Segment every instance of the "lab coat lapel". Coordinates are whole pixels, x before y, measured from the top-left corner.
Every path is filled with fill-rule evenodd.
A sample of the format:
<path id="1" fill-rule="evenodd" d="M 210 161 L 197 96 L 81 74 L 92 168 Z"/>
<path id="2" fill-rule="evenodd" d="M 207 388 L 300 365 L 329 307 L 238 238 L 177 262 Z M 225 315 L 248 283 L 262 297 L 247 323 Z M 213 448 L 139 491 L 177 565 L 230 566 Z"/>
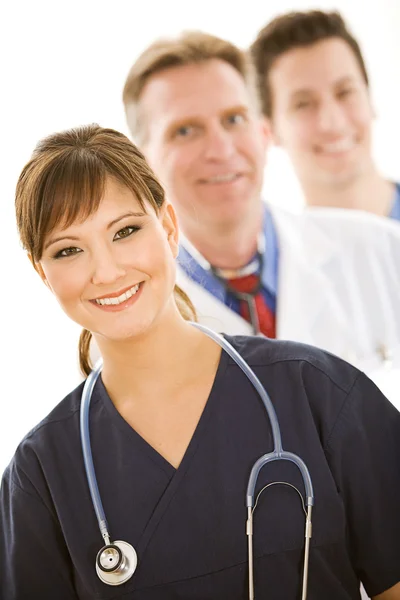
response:
<path id="1" fill-rule="evenodd" d="M 251 335 L 252 331 L 250 325 L 241 317 L 197 283 L 188 277 L 181 267 L 177 264 L 177 273 L 176 282 L 188 295 L 195 306 L 200 323 L 207 326 L 216 331 L 223 332 L 232 335 Z"/>
<path id="2" fill-rule="evenodd" d="M 288 339 L 318 345 L 318 339 L 341 339 L 345 345 L 346 335 L 346 316 L 332 291 L 333 283 L 327 271 L 334 268 L 339 258 L 339 248 L 306 216 L 293 214 L 270 208 L 278 234 L 279 254 L 277 307 L 277 338 Z M 177 265 L 177 284 L 187 293 L 197 309 L 199 321 L 213 329 L 233 335 L 252 335 L 251 327 L 247 322 L 193 280 Z M 335 351 L 343 350 L 340 343 Z"/>
<path id="3" fill-rule="evenodd" d="M 336 353 L 340 351 L 346 346 L 347 331 L 345 311 L 338 301 L 334 289 L 334 281 L 330 275 L 340 263 L 340 248 L 320 230 L 305 213 L 298 215 L 286 213 L 273 209 L 271 211 L 278 234 L 280 256 L 278 278 L 277 338 L 290 339 L 316 345 L 322 345 L 319 341 L 337 339 Z"/>

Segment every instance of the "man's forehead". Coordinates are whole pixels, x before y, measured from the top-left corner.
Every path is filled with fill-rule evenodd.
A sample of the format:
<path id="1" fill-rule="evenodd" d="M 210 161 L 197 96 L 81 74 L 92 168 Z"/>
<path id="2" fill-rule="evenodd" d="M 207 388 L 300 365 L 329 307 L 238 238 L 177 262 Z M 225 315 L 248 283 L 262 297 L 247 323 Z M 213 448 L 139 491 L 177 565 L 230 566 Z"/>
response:
<path id="1" fill-rule="evenodd" d="M 199 115 L 213 110 L 218 111 L 228 110 L 230 106 L 243 105 L 247 106 L 250 102 L 250 96 L 243 78 L 232 66 L 223 61 L 214 59 L 203 63 L 171 67 L 151 76 L 144 87 L 139 103 L 150 121 L 153 116 L 157 115 L 157 119 L 168 112 L 169 118 L 177 118 Z"/>
<path id="2" fill-rule="evenodd" d="M 293 93 L 293 90 L 312 89 L 328 84 L 334 85 L 347 78 L 348 80 L 362 77 L 361 69 L 353 51 L 345 41 L 338 38 L 330 38 L 302 48 L 293 48 L 279 57 L 275 62 L 270 73 L 270 82 L 275 90 L 284 86 L 287 92 Z"/>

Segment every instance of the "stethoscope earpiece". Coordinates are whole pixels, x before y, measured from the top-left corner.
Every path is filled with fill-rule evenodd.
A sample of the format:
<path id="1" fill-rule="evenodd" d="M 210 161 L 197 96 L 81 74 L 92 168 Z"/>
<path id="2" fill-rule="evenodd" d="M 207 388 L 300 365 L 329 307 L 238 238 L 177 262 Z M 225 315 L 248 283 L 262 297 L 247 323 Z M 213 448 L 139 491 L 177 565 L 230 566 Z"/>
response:
<path id="1" fill-rule="evenodd" d="M 123 584 L 131 578 L 135 571 L 137 566 L 137 556 L 136 552 L 132 546 L 126 542 L 120 541 L 116 541 L 102 547 L 98 553 L 96 559 L 96 572 L 101 581 L 106 584 L 115 586 Z"/>

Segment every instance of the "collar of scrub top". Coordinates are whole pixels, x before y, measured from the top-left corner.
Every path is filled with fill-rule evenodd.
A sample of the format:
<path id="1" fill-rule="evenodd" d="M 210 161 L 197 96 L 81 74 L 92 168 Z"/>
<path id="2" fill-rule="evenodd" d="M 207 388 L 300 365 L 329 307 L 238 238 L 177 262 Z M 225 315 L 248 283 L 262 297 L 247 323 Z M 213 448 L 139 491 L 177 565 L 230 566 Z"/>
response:
<path id="1" fill-rule="evenodd" d="M 309 556 L 312 533 L 312 510 L 314 503 L 314 494 L 312 480 L 307 466 L 301 458 L 295 454 L 284 450 L 279 422 L 272 402 L 266 390 L 251 368 L 236 349 L 221 335 L 199 323 L 190 323 L 196 328 L 202 331 L 212 339 L 230 356 L 245 375 L 256 391 L 264 405 L 271 429 L 273 444 L 273 450 L 259 457 L 254 463 L 251 469 L 246 490 L 246 504 L 247 510 L 246 533 L 248 541 L 248 578 L 249 600 L 254 600 L 254 558 L 253 554 L 254 512 L 257 507 L 260 496 L 266 489 L 274 485 L 285 485 L 293 489 L 299 494 L 306 519 L 305 526 L 305 537 L 301 600 L 307 600 Z M 120 540 L 112 541 L 97 481 L 92 452 L 90 437 L 89 410 L 93 390 L 102 369 L 102 359 L 100 359 L 86 380 L 82 393 L 80 411 L 80 433 L 84 465 L 91 498 L 101 534 L 105 543 L 97 553 L 95 566 L 97 575 L 103 583 L 114 586 L 121 585 L 130 579 L 136 571 L 137 563 L 137 552 L 130 543 Z M 288 461 L 296 465 L 301 474 L 304 487 L 305 497 L 295 485 L 284 481 L 273 481 L 264 486 L 256 495 L 257 482 L 260 471 L 269 463 L 281 460 Z"/>
<path id="2" fill-rule="evenodd" d="M 395 194 L 393 203 L 391 211 L 389 215 L 392 218 L 400 221 L 400 183 L 396 183 L 395 186 Z"/>
<path id="3" fill-rule="evenodd" d="M 210 263 L 201 255 L 185 237 L 181 235 L 181 240 L 178 259 L 178 263 L 189 277 L 204 288 L 222 302 L 226 305 L 228 293 L 225 286 L 212 272 Z M 263 263 L 261 278 L 262 287 L 267 290 L 274 299 L 276 299 L 278 283 L 278 274 L 279 252 L 277 232 L 270 212 L 265 205 L 263 219 L 262 242 L 264 246 L 264 255 L 268 258 Z M 248 264 L 253 262 L 257 255 L 255 255 Z"/>

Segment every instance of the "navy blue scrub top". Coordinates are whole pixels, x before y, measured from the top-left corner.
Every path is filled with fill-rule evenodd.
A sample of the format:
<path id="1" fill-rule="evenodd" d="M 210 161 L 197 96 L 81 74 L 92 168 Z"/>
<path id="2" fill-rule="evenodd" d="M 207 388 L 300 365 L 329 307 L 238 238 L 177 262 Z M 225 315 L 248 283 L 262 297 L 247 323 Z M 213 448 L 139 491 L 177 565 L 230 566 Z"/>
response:
<path id="1" fill-rule="evenodd" d="M 247 553 L 245 493 L 251 466 L 263 454 L 272 450 L 270 426 L 261 401 L 242 371 L 223 351 L 213 387 L 185 456 L 177 470 L 140 437 L 117 412 L 100 379 L 95 387 L 90 414 L 91 440 L 98 483 L 113 540 L 126 540 L 138 550 L 138 569 L 130 581 L 119 587 L 106 586 L 95 573 L 95 557 L 102 543 L 85 476 L 79 431 L 79 409 L 82 385 L 69 395 L 23 440 L 4 475 L 1 489 L 0 576 L 0 597 L 9 600 L 35 599 L 46 600 L 98 599 L 151 600 L 241 600 L 247 598 Z M 284 449 L 299 454 L 309 467 L 315 490 L 309 582 L 309 600 L 346 600 L 359 598 L 359 581 L 363 582 L 370 595 L 378 594 L 400 581 L 400 414 L 364 374 L 332 355 L 305 345 L 250 337 L 228 338 L 253 368 L 271 396 L 280 420 Z M 301 583 L 305 519 L 297 493 L 288 487 L 274 486 L 263 493 L 255 513 L 255 596 L 272 600 L 296 600 Z M 276 462 L 262 469 L 257 489 L 274 480 L 287 480 L 304 489 L 294 464 Z"/>

